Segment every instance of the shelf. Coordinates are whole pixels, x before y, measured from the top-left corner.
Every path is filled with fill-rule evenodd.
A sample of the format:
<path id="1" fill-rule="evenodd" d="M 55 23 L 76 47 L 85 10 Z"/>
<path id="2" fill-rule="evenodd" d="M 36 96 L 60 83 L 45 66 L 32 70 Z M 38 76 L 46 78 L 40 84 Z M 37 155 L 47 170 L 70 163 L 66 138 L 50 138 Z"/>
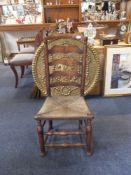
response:
<path id="1" fill-rule="evenodd" d="M 126 23 L 130 23 L 131 21 L 130 19 L 125 19 L 127 20 L 111 20 L 105 21 L 107 20 L 103 21 L 102 20 L 96 21 L 86 21 L 88 22 L 81 21 L 81 24 L 86 24 L 93 23 L 96 24 L 94 23 L 98 24 L 105 25 L 112 27 L 118 27 L 120 23 L 123 23 L 121 22 Z"/>
<path id="2" fill-rule="evenodd" d="M 80 7 L 81 0 L 73 0 L 74 4 L 69 3 L 69 1 L 70 0 L 62 0 L 60 4 L 56 4 L 55 2 L 60 2 L 60 0 L 55 0 L 57 1 L 51 0 L 49 4 L 49 0 L 48 1 L 44 0 L 43 1 L 43 14 L 44 22 L 46 23 L 50 22 L 48 23 L 55 23 L 57 18 L 58 21 L 58 19 L 62 19 L 66 21 L 68 17 L 71 21 L 78 22 L 80 22 L 81 18 L 80 9 L 81 5 Z M 72 1 L 72 0 L 70 1 L 71 3 Z"/>
<path id="3" fill-rule="evenodd" d="M 43 27 L 48 27 L 53 25 L 56 23 L 45 23 L 41 24 L 15 24 L 17 25 L 13 24 L 15 25 L 9 24 L 11 25 L 4 24 L 6 25 L 0 25 L 0 32 L 5 31 L 18 31 L 33 30 L 37 30 L 42 28 Z M 115 20 L 113 21 L 97 21 L 98 24 L 111 24 L 111 27 L 113 23 L 114 24 L 118 25 L 121 21 L 119 20 Z M 78 25 L 89 23 L 94 21 L 91 21 L 87 22 L 77 22 L 73 24 L 77 26 Z M 123 22 L 131 22 L 131 20 L 123 20 Z"/>
<path id="4" fill-rule="evenodd" d="M 23 5 L 29 5 L 34 3 L 13 3 L 11 4 L 3 4 L 1 5 L 0 3 L 0 6 L 10 6 Z M 41 3 L 36 3 L 34 4 L 36 5 L 40 4 Z"/>
<path id="5" fill-rule="evenodd" d="M 76 8 L 77 7 L 78 9 L 79 5 L 77 4 L 64 4 L 60 5 L 45 5 L 42 7 L 50 9 L 51 8 Z"/>
<path id="6" fill-rule="evenodd" d="M 84 22 L 86 21 L 81 21 L 81 23 L 114 23 L 127 22 L 131 22 L 131 20 L 129 19 L 125 19 L 123 20 L 99 20 L 91 21 L 91 20 Z"/>
<path id="7" fill-rule="evenodd" d="M 15 25 L 11 24 L 10 25 L 4 24 L 6 25 L 0 25 L 0 32 L 5 31 L 20 31 L 33 30 L 37 30 L 42 28 L 43 26 L 44 28 L 44 24 L 15 24 L 17 25 L 13 24 Z"/>

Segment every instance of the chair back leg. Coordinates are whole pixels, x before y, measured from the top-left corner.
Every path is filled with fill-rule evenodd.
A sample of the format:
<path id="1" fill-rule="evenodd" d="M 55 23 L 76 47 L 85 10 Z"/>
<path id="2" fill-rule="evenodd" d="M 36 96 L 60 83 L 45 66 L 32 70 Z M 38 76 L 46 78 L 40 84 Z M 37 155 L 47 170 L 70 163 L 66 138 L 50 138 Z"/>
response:
<path id="1" fill-rule="evenodd" d="M 92 155 L 92 149 L 93 145 L 92 136 L 92 119 L 87 119 L 86 126 L 86 137 L 87 149 L 87 153 L 88 155 Z"/>
<path id="2" fill-rule="evenodd" d="M 43 131 L 43 127 L 41 123 L 41 120 L 40 120 L 38 121 L 37 122 L 37 132 L 39 141 L 40 149 L 41 153 L 40 151 L 40 156 L 43 156 L 41 157 L 45 156 L 45 147 L 44 140 Z"/>
<path id="3" fill-rule="evenodd" d="M 15 76 L 15 88 L 19 87 L 18 86 L 18 74 L 14 65 L 10 65 L 11 68 Z"/>

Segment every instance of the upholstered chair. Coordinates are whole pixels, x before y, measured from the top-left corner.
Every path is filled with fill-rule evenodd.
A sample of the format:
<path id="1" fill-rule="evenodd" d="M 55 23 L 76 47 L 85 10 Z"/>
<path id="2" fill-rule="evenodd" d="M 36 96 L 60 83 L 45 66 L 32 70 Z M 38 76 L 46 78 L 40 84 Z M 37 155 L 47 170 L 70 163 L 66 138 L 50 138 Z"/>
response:
<path id="1" fill-rule="evenodd" d="M 25 68 L 31 65 L 32 65 L 32 61 L 34 57 L 35 52 L 34 52 L 40 44 L 42 42 L 43 38 L 43 30 L 41 30 L 43 29 L 39 30 L 35 37 L 34 46 L 34 48 L 30 50 L 30 48 L 28 47 L 23 48 L 23 50 L 19 50 L 21 51 L 19 53 L 14 55 L 11 60 L 10 58 L 9 60 L 9 64 L 15 76 L 15 88 L 17 88 L 18 84 L 19 77 L 18 74 L 16 67 L 20 66 L 19 67 L 21 68 L 21 78 L 22 78 L 24 74 Z"/>
<path id="2" fill-rule="evenodd" d="M 18 73 L 16 68 L 18 65 L 21 69 L 21 78 L 23 77 L 26 65 L 27 66 L 32 65 L 32 61 L 34 56 L 34 54 L 32 54 L 26 53 L 28 54 L 22 53 L 24 54 L 20 53 L 22 54 L 17 54 L 11 59 L 10 59 L 9 63 L 10 67 L 12 70 L 15 76 L 15 88 L 17 88 L 18 84 L 19 76 L 18 78 Z"/>

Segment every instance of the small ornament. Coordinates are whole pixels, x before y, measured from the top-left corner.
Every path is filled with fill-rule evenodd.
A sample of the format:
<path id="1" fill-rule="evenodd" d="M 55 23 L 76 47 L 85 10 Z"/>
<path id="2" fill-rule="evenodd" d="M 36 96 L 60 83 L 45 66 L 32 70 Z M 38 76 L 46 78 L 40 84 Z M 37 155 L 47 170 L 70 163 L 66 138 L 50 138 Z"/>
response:
<path id="1" fill-rule="evenodd" d="M 67 20 L 66 25 L 67 29 L 67 32 L 70 33 L 72 29 L 73 26 L 72 23 L 68 17 Z"/>
<path id="2" fill-rule="evenodd" d="M 126 24 L 122 23 L 120 25 L 119 34 L 120 40 L 123 40 L 125 36 L 126 30 L 127 32 L 127 28 Z"/>
<path id="3" fill-rule="evenodd" d="M 56 21 L 58 28 L 58 32 L 61 33 L 66 33 L 66 23 L 64 19 L 58 19 L 60 20 L 56 20 Z"/>
<path id="4" fill-rule="evenodd" d="M 94 26 L 93 28 L 93 26 L 90 22 L 85 32 L 84 33 L 85 36 L 88 37 L 88 44 L 89 42 L 92 46 L 94 43 L 94 39 L 96 35 L 96 30 Z"/>

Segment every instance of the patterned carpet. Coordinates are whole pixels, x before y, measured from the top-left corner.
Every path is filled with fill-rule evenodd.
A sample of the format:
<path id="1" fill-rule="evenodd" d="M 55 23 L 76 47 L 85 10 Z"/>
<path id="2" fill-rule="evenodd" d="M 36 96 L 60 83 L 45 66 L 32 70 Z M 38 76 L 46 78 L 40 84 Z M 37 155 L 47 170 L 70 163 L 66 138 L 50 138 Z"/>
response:
<path id="1" fill-rule="evenodd" d="M 30 98 L 31 90 L 32 92 L 33 81 L 31 77 L 31 70 L 27 71 L 25 76 L 20 80 L 18 89 L 14 89 L 14 76 L 9 67 L 1 64 L 0 67 L 0 175 L 130 175 L 131 173 L 131 102 L 131 97 L 112 97 L 108 98 L 100 97 L 88 97 L 87 99 L 90 106 L 95 114 L 95 118 L 93 122 L 94 132 L 94 156 L 88 157 L 83 149 L 78 148 L 72 149 L 48 149 L 46 157 L 42 159 L 39 155 L 39 149 L 37 139 L 35 124 L 33 117 L 42 104 L 44 99 L 34 99 Z M 74 127 L 76 123 L 72 122 L 71 123 L 55 122 L 55 127 L 63 126 L 65 123 L 67 127 Z M 74 140 L 77 138 L 69 138 Z"/>

